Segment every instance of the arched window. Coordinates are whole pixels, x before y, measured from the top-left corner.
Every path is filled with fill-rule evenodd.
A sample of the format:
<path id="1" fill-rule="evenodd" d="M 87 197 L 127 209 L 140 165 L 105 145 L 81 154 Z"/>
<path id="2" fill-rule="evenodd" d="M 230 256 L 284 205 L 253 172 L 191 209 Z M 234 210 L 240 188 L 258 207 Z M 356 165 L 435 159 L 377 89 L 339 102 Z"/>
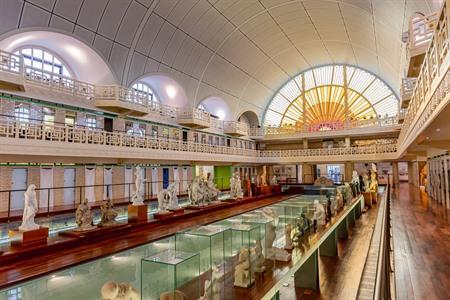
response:
<path id="1" fill-rule="evenodd" d="M 198 109 L 205 111 L 207 111 L 205 107 L 201 102 L 198 106 Z"/>
<path id="2" fill-rule="evenodd" d="M 159 102 L 155 94 L 152 90 L 149 85 L 143 82 L 139 81 L 140 82 L 135 83 L 132 85 L 132 89 L 138 92 L 148 99 L 148 104 L 158 103 Z"/>
<path id="3" fill-rule="evenodd" d="M 57 74 L 61 76 L 72 78 L 72 74 L 69 70 L 69 67 L 58 57 L 47 50 L 35 47 L 24 47 L 14 52 L 16 55 L 20 55 L 23 57 L 24 65 L 29 68 L 26 68 L 26 72 L 30 73 L 32 69 L 46 73 Z"/>

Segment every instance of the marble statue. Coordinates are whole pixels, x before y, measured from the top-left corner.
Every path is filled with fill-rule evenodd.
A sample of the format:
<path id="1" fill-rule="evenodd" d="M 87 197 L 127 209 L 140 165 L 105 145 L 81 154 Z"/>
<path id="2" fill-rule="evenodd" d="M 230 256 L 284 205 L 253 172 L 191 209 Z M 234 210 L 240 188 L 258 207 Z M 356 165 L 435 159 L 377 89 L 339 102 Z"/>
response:
<path id="1" fill-rule="evenodd" d="M 99 225 L 100 227 L 104 227 L 109 226 L 116 224 L 116 220 L 115 220 L 118 214 L 113 205 L 113 203 L 112 199 L 108 198 L 103 202 L 103 203 L 100 208 L 101 212 L 101 219 Z"/>
<path id="2" fill-rule="evenodd" d="M 261 181 L 260 179 L 260 185 L 263 186 L 267 186 L 267 177 L 266 166 L 263 166 L 263 170 L 261 175 L 260 177 Z"/>
<path id="3" fill-rule="evenodd" d="M 234 286 L 246 288 L 253 284 L 254 280 L 251 275 L 250 264 L 250 255 L 249 250 L 248 248 L 244 248 L 240 250 L 238 257 L 238 263 L 235 268 L 234 275 Z"/>
<path id="4" fill-rule="evenodd" d="M 204 284 L 204 295 L 199 298 L 199 300 L 220 300 L 221 298 L 221 281 L 223 280 L 223 276 L 215 265 L 213 265 L 212 268 L 211 276 L 211 280 L 206 280 Z"/>
<path id="5" fill-rule="evenodd" d="M 140 294 L 131 284 L 127 282 L 119 283 L 113 281 L 109 281 L 104 283 L 101 289 L 101 295 L 102 299 L 107 300 L 140 300 Z"/>
<path id="6" fill-rule="evenodd" d="M 213 178 L 211 175 L 211 173 L 208 173 L 207 177 L 206 186 L 205 185 L 206 189 L 207 199 L 209 202 L 218 201 L 219 195 L 220 195 L 220 191 L 216 186 L 214 183 Z"/>
<path id="7" fill-rule="evenodd" d="M 278 248 L 273 245 L 275 241 L 276 237 L 276 228 L 278 224 L 279 220 L 278 216 L 275 211 L 269 208 L 265 208 L 262 210 L 262 214 L 267 220 L 271 221 L 267 224 L 266 231 L 266 240 L 267 258 L 282 261 L 290 261 L 291 255 L 284 249 Z"/>
<path id="8" fill-rule="evenodd" d="M 76 211 L 75 218 L 76 216 L 76 223 L 78 226 L 77 230 L 81 231 L 93 229 L 96 227 L 94 226 L 93 225 L 93 214 L 88 204 L 88 200 L 86 197 L 85 199 L 78 207 Z"/>
<path id="9" fill-rule="evenodd" d="M 370 192 L 378 192 L 378 187 L 377 174 L 374 170 L 373 172 L 372 170 L 371 175 L 369 187 Z"/>
<path id="10" fill-rule="evenodd" d="M 204 199 L 206 195 L 205 196 L 205 191 L 202 180 L 199 176 L 198 176 L 193 179 L 193 180 L 191 184 L 189 185 L 188 190 L 188 195 L 189 201 L 191 205 L 203 205 Z"/>
<path id="11" fill-rule="evenodd" d="M 319 201 L 320 200 L 314 200 L 313 205 L 314 207 L 313 220 L 316 221 L 317 226 L 321 226 L 325 225 L 325 210 L 323 206 Z"/>
<path id="12" fill-rule="evenodd" d="M 276 175 L 273 175 L 270 182 L 270 185 L 277 185 L 278 183 L 278 181 Z"/>
<path id="13" fill-rule="evenodd" d="M 291 224 L 287 224 L 284 229 L 285 235 L 285 244 L 284 248 L 287 250 L 292 250 L 294 246 L 293 247 L 292 232 L 292 226 Z"/>
<path id="14" fill-rule="evenodd" d="M 238 173 L 235 173 L 230 179 L 230 197 L 235 199 L 242 198 L 243 198 L 242 186 L 240 177 Z"/>
<path id="15" fill-rule="evenodd" d="M 24 207 L 22 219 L 22 223 L 19 227 L 19 231 L 25 231 L 36 230 L 40 228 L 40 226 L 34 222 L 35 215 L 38 211 L 38 206 L 37 199 L 35 190 L 36 188 L 35 184 L 30 184 L 24 194 Z"/>
<path id="16" fill-rule="evenodd" d="M 316 179 L 313 185 L 316 186 L 333 186 L 334 184 L 332 180 L 327 178 L 323 176 L 321 176 Z"/>
<path id="17" fill-rule="evenodd" d="M 171 183 L 167 188 L 160 191 L 159 191 L 157 196 L 158 202 L 158 209 L 160 212 L 164 212 L 171 209 L 179 209 L 177 193 L 177 189 L 178 181 Z"/>
<path id="18" fill-rule="evenodd" d="M 356 170 L 354 170 L 352 174 L 352 181 L 351 181 L 354 191 L 354 196 L 358 195 L 360 192 L 360 183 L 359 176 Z"/>
<path id="19" fill-rule="evenodd" d="M 265 265 L 265 258 L 262 252 L 262 248 L 261 241 L 262 240 L 258 239 L 256 241 L 254 257 L 253 262 L 253 271 L 259 273 L 260 273 L 264 272 L 266 268 Z"/>
<path id="20" fill-rule="evenodd" d="M 343 189 L 343 196 L 345 201 L 345 205 L 349 205 L 351 203 L 352 199 L 352 191 L 349 183 L 345 183 Z"/>
<path id="21" fill-rule="evenodd" d="M 139 165 L 135 167 L 135 190 L 133 195 L 132 196 L 132 205 L 136 206 L 140 205 L 144 205 L 144 202 L 142 189 L 143 177 L 142 179 L 141 169 Z"/>
<path id="22" fill-rule="evenodd" d="M 335 210 L 336 212 L 343 208 L 344 204 L 344 197 L 340 188 L 337 188 L 336 191 L 336 201 Z"/>
<path id="23" fill-rule="evenodd" d="M 188 298 L 186 294 L 178 290 L 176 290 L 172 292 L 167 291 L 160 294 L 159 300 L 187 300 Z"/>

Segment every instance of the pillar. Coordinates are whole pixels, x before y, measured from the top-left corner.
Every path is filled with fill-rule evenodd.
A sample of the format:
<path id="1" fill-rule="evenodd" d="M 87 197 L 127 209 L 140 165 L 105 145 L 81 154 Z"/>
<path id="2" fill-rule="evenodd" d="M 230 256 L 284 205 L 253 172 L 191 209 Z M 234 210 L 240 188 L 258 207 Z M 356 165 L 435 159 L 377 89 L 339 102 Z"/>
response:
<path id="1" fill-rule="evenodd" d="M 351 141 L 350 137 L 345 137 L 345 147 L 351 147 Z"/>
<path id="2" fill-rule="evenodd" d="M 307 139 L 303 139 L 303 149 L 308 149 L 308 140 Z"/>
<path id="3" fill-rule="evenodd" d="M 352 173 L 354 169 L 354 163 L 352 162 L 346 162 L 345 164 L 344 177 L 343 181 L 346 182 L 350 182 L 352 178 Z"/>
<path id="4" fill-rule="evenodd" d="M 338 256 L 338 252 L 337 243 L 338 241 L 337 234 L 336 230 L 333 230 L 330 234 L 325 240 L 319 247 L 319 253 L 321 256 L 325 256 L 334 257 Z"/>
<path id="5" fill-rule="evenodd" d="M 398 162 L 392 162 L 393 179 L 393 186 L 394 188 L 398 188 L 399 186 L 399 177 Z"/>
<path id="6" fill-rule="evenodd" d="M 309 183 L 313 183 L 314 181 L 314 165 L 305 163 L 303 163 L 302 166 L 302 182 L 307 184 Z"/>

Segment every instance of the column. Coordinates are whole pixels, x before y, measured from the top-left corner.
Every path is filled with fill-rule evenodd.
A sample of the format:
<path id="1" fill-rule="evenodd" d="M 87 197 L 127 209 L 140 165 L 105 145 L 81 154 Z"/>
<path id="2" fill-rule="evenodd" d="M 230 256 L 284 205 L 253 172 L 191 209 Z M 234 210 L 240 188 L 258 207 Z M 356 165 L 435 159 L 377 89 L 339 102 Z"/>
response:
<path id="1" fill-rule="evenodd" d="M 448 166 L 448 159 L 446 156 L 443 161 L 444 165 L 444 185 L 443 185 L 445 189 L 445 207 L 448 208 L 449 208 L 449 201 L 450 203 L 449 194 L 449 185 Z"/>
<path id="2" fill-rule="evenodd" d="M 325 256 L 334 257 L 338 256 L 338 252 L 337 243 L 338 239 L 337 236 L 337 232 L 335 228 L 325 240 L 319 247 L 319 253 L 321 256 Z"/>
<path id="3" fill-rule="evenodd" d="M 398 162 L 392 162 L 393 178 L 393 186 L 394 188 L 398 188 L 399 186 L 399 177 L 398 166 Z"/>
<path id="4" fill-rule="evenodd" d="M 302 182 L 305 183 L 313 183 L 314 181 L 314 173 L 313 171 L 314 165 L 303 163 L 302 166 Z"/>
<path id="5" fill-rule="evenodd" d="M 352 162 L 346 162 L 345 165 L 344 176 L 344 180 L 342 181 L 349 182 L 350 182 L 352 178 L 352 173 L 354 169 L 354 163 Z"/>

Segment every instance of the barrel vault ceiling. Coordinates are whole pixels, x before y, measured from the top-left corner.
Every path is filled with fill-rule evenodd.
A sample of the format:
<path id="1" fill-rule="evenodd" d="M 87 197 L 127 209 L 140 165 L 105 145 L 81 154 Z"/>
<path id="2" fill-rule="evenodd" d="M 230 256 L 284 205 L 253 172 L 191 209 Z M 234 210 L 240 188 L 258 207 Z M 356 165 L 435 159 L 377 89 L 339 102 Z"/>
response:
<path id="1" fill-rule="evenodd" d="M 300 72 L 314 66 L 336 63 L 344 63 L 358 66 L 374 73 L 384 79 L 397 93 L 404 66 L 404 45 L 401 41 L 402 32 L 407 29 L 409 17 L 415 12 L 427 14 L 439 8 L 440 0 L 216 0 L 4 0 L 0 0 L 0 35 L 16 29 L 48 27 L 75 35 L 100 52 L 109 63 L 121 84 L 128 85 L 144 74 L 160 72 L 168 74 L 180 82 L 185 89 L 192 104 L 197 104 L 206 96 L 217 95 L 227 100 L 236 116 L 243 110 L 251 109 L 260 114 L 277 90 L 288 80 Z"/>

